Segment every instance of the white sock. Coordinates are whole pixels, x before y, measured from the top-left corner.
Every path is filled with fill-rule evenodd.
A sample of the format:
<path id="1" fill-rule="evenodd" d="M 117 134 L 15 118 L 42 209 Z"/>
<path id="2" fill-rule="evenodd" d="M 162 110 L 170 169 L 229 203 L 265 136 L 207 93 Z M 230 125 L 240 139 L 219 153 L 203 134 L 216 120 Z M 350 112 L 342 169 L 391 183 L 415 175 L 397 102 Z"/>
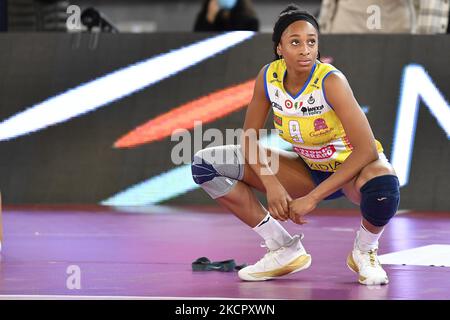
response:
<path id="1" fill-rule="evenodd" d="M 382 234 L 384 230 L 377 234 L 370 233 L 361 223 L 359 231 L 357 232 L 356 243 L 357 247 L 362 251 L 368 251 L 373 249 L 378 248 L 378 241 Z"/>
<path id="2" fill-rule="evenodd" d="M 264 239 L 267 246 L 269 250 L 276 250 L 292 241 L 292 237 L 283 227 L 277 220 L 271 217 L 269 211 L 262 221 L 255 227 L 252 229 L 256 232 Z"/>

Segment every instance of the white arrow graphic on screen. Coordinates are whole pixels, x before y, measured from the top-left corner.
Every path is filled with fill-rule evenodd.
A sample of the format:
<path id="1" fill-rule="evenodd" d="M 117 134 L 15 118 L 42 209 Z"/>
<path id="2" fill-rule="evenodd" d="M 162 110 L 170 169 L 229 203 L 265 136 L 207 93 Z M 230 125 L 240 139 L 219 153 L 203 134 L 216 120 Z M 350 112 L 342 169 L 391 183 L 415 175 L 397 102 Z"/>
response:
<path id="1" fill-rule="evenodd" d="M 0 123 L 0 141 L 12 139 L 63 122 L 80 115 L 90 112 L 141 90 L 184 70 L 223 51 L 252 37 L 256 33 L 248 31 L 237 31 L 227 33 L 207 39 L 137 63 L 76 87 L 33 106 L 22 112 L 16 114 Z"/>
<path id="2" fill-rule="evenodd" d="M 407 185 L 409 180 L 409 174 L 415 137 L 417 120 L 419 111 L 419 103 L 421 99 L 428 108 L 432 115 L 436 118 L 437 122 L 450 140 L 450 106 L 442 94 L 433 82 L 431 78 L 422 65 L 412 64 L 404 67 L 401 90 L 392 150 L 391 161 L 399 179 L 401 187 Z"/>

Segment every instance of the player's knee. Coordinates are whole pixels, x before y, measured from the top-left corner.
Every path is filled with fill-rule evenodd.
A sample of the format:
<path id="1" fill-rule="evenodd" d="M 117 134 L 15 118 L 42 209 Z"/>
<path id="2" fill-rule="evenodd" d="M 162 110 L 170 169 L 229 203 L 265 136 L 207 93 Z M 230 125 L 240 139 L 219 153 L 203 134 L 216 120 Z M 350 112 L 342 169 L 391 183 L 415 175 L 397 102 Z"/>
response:
<path id="1" fill-rule="evenodd" d="M 199 185 L 214 199 L 225 195 L 236 185 L 237 181 L 242 179 L 244 166 L 242 161 L 242 157 L 239 146 L 229 145 L 224 146 L 203 149 L 199 151 L 194 155 L 191 167 L 193 179 Z"/>
<path id="2" fill-rule="evenodd" d="M 378 161 L 375 163 L 373 163 L 363 169 L 359 175 L 359 176 L 356 182 L 356 185 L 360 188 L 367 182 L 373 178 L 376 177 L 386 175 L 395 175 L 395 172 L 392 166 L 381 163 Z"/>
<path id="3" fill-rule="evenodd" d="M 191 170 L 193 179 L 195 183 L 200 185 L 205 182 L 212 180 L 215 177 L 219 175 L 217 171 L 213 165 L 205 159 L 207 158 L 207 149 L 202 149 L 197 152 L 194 156 L 191 165 Z"/>
<path id="4" fill-rule="evenodd" d="M 400 199 L 399 182 L 397 176 L 390 174 L 375 177 L 366 182 L 360 189 L 361 197 L 360 207 L 363 217 L 374 226 L 382 227 L 387 224 L 397 211 Z"/>

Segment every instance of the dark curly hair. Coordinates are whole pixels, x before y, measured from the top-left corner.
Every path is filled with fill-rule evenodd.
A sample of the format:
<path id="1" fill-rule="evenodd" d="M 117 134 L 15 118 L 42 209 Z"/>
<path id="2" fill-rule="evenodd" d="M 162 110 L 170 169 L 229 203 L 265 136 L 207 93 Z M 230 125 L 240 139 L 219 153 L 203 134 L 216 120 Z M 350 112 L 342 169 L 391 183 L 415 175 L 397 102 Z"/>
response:
<path id="1" fill-rule="evenodd" d="M 281 11 L 276 22 L 274 26 L 272 37 L 275 60 L 279 59 L 277 52 L 277 47 L 280 41 L 282 34 L 287 27 L 292 23 L 299 20 L 304 20 L 309 22 L 316 28 L 318 33 L 320 33 L 319 25 L 315 17 L 306 11 L 301 10 L 298 6 L 294 4 L 289 4 L 285 9 Z M 318 58 L 320 61 L 320 53 L 318 53 Z"/>

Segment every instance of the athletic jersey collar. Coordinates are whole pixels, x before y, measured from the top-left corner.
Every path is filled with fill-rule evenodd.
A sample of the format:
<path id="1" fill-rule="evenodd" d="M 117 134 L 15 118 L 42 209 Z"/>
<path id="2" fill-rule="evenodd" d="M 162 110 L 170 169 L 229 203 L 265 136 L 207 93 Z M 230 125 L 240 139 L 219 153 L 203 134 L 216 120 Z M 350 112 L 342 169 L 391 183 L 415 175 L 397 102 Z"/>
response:
<path id="1" fill-rule="evenodd" d="M 308 77 L 300 91 L 294 96 L 296 97 L 291 96 L 291 95 L 288 91 L 284 86 L 284 82 L 287 72 L 287 67 L 286 69 L 283 76 L 283 80 L 282 85 L 283 89 L 289 97 L 290 97 L 294 100 L 298 98 L 301 95 L 308 85 L 316 68 L 317 62 L 315 62 L 312 68 Z"/>

